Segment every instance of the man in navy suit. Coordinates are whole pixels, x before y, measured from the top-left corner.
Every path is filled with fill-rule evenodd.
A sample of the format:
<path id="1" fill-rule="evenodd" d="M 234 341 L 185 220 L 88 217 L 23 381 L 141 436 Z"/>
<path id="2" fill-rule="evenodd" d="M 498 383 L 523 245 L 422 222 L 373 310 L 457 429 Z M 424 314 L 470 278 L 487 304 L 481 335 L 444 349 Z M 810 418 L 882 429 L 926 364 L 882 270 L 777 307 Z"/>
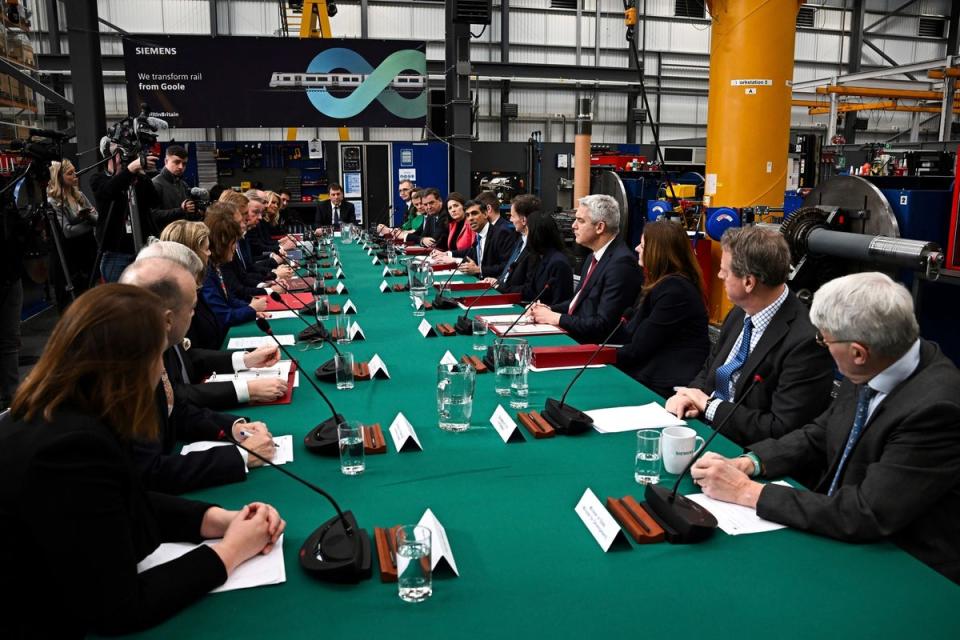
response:
<path id="1" fill-rule="evenodd" d="M 476 243 L 465 251 L 457 250 L 450 252 L 433 251 L 433 257 L 450 256 L 464 258 L 459 268 L 460 271 L 482 278 L 487 276 L 496 277 L 503 271 L 512 253 L 516 239 L 515 234 L 491 225 L 486 217 L 482 203 L 476 200 L 469 200 L 464 205 L 468 223 L 476 234 Z"/>
<path id="2" fill-rule="evenodd" d="M 317 223 L 321 226 L 326 226 L 331 225 L 337 227 L 344 223 L 352 224 L 356 224 L 357 221 L 354 204 L 344 199 L 344 194 L 342 186 L 336 183 L 331 183 L 328 188 L 329 199 L 319 203 L 317 217 L 318 215 Z"/>
<path id="3" fill-rule="evenodd" d="M 638 267 L 637 256 L 618 238 L 620 218 L 619 206 L 612 197 L 605 195 L 589 195 L 580 200 L 572 227 L 577 243 L 593 252 L 585 261 L 579 287 L 572 298 L 551 306 L 536 304 L 530 309 L 530 315 L 536 322 L 559 326 L 581 343 L 601 343 L 616 326 L 625 310 L 634 303 L 642 285 L 642 273 Z"/>

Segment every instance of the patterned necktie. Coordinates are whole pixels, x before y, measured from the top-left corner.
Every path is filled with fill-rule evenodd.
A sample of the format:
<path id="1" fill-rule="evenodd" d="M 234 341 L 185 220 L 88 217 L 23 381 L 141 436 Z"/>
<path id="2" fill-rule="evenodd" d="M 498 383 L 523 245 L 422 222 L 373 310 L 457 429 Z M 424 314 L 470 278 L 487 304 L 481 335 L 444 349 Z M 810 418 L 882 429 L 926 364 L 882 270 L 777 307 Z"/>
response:
<path id="1" fill-rule="evenodd" d="M 174 402 L 174 393 L 172 385 L 167 374 L 166 368 L 162 371 L 161 379 L 166 397 L 168 417 L 172 413 Z"/>
<path id="2" fill-rule="evenodd" d="M 517 260 L 524 247 L 524 240 L 522 237 L 517 243 L 515 248 L 508 261 L 507 266 L 502 276 L 501 284 L 506 283 L 509 278 Z"/>
<path id="3" fill-rule="evenodd" d="M 594 271 L 598 264 L 598 261 L 594 255 L 591 259 L 590 265 L 586 275 L 583 279 L 580 287 L 571 302 L 568 308 L 568 314 L 572 315 L 577 307 L 579 303 L 581 295 L 584 291 Z"/>
<path id="4" fill-rule="evenodd" d="M 860 390 L 853 425 L 851 429 L 839 464 L 827 494 L 829 496 L 833 495 L 837 488 L 848 458 L 856 444 L 862 432 L 867 420 L 869 406 L 870 402 L 878 392 L 865 384 Z"/>
<path id="5" fill-rule="evenodd" d="M 727 401 L 733 400 L 730 391 L 730 381 L 733 374 L 741 369 L 749 355 L 752 333 L 752 319 L 746 316 L 744 323 L 740 345 L 738 350 L 733 359 L 720 367 L 716 370 L 714 396 L 722 400 Z"/>

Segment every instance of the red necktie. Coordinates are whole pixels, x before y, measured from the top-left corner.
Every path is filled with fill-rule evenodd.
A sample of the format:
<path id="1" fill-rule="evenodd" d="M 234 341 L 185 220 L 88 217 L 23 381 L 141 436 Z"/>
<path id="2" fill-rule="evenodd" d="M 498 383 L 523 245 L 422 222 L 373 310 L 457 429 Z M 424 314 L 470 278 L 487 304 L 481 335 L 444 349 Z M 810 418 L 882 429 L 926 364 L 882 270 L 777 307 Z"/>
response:
<path id="1" fill-rule="evenodd" d="M 596 256 L 592 257 L 590 266 L 586 275 L 582 282 L 580 287 L 576 295 L 571 302 L 568 310 L 568 314 L 573 314 L 580 300 L 580 297 L 589 281 L 598 263 Z"/>

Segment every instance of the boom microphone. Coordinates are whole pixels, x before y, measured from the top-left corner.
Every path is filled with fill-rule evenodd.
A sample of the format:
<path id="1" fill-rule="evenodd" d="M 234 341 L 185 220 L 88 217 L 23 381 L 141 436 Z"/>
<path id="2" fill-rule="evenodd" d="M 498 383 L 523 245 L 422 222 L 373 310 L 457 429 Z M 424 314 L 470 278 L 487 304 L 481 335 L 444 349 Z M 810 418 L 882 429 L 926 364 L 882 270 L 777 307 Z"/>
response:
<path id="1" fill-rule="evenodd" d="M 343 512 L 332 496 L 322 489 L 278 465 L 245 446 L 235 439 L 228 430 L 220 430 L 219 435 L 264 463 L 307 487 L 322 496 L 334 507 L 337 515 L 325 522 L 307 537 L 299 552 L 301 566 L 312 576 L 325 581 L 341 583 L 355 583 L 372 576 L 372 558 L 369 534 L 359 527 L 351 511 Z"/>

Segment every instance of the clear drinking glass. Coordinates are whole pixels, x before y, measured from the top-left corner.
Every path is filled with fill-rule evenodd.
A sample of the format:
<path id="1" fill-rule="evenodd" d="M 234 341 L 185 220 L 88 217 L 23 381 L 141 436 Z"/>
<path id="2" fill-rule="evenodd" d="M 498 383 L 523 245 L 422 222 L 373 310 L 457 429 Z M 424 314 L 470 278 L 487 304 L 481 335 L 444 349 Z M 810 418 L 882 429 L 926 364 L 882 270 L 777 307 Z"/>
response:
<path id="1" fill-rule="evenodd" d="M 341 240 L 343 244 L 350 244 L 353 242 L 352 225 L 349 223 L 341 223 Z"/>
<path id="2" fill-rule="evenodd" d="M 348 344 L 352 342 L 350 330 L 353 324 L 351 315 L 342 312 L 336 316 L 337 344 Z"/>
<path id="3" fill-rule="evenodd" d="M 487 347 L 486 341 L 488 330 L 488 326 L 486 321 L 480 318 L 474 317 L 471 322 L 473 339 L 473 349 L 476 351 L 485 352 Z"/>
<path id="4" fill-rule="evenodd" d="M 319 294 L 315 294 L 315 306 L 316 316 L 318 320 L 327 320 L 329 317 L 329 297 L 325 294 L 321 293 Z"/>
<path id="5" fill-rule="evenodd" d="M 396 562 L 397 566 L 399 597 L 406 602 L 421 602 L 432 596 L 431 533 L 430 528 L 414 525 L 404 525 L 396 528 Z"/>
<path id="6" fill-rule="evenodd" d="M 337 425 L 341 472 L 345 475 L 358 475 L 363 473 L 365 469 L 365 454 L 363 436 L 363 426 L 357 422 L 343 422 Z"/>
<path id="7" fill-rule="evenodd" d="M 635 460 L 635 481 L 639 484 L 645 485 L 658 483 L 660 479 L 661 467 L 661 434 L 659 430 L 649 429 L 637 431 L 637 444 Z"/>
<path id="8" fill-rule="evenodd" d="M 516 338 L 507 338 L 494 341 L 495 387 L 496 393 L 501 396 L 510 396 L 513 382 L 520 374 L 525 362 L 529 363 L 529 346 L 527 340 Z"/>
<path id="9" fill-rule="evenodd" d="M 438 425 L 441 430 L 458 432 L 467 430 L 470 425 L 475 387 L 476 370 L 472 366 L 460 363 L 455 364 L 439 364 L 437 372 L 437 396 L 439 420 Z"/>
<path id="10" fill-rule="evenodd" d="M 528 377 L 531 354 L 529 344 L 519 344 L 516 349 L 516 363 L 515 367 L 510 368 L 506 376 L 509 380 L 510 384 L 510 407 L 514 409 L 526 409 L 528 406 Z"/>
<path id="11" fill-rule="evenodd" d="M 354 388 L 354 357 L 352 353 L 344 351 L 334 357 L 336 380 L 336 388 L 339 390 L 349 390 Z"/>

